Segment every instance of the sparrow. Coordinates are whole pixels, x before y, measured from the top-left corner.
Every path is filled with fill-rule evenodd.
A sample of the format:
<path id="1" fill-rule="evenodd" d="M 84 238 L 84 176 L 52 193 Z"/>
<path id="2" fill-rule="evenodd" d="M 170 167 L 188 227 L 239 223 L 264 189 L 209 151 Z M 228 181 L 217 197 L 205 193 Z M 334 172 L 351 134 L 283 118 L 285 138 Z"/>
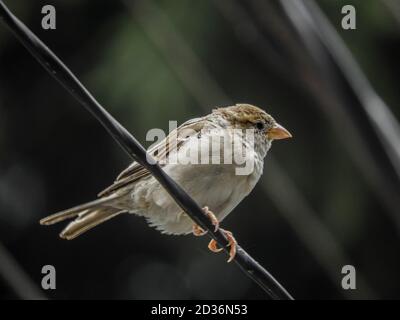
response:
<path id="1" fill-rule="evenodd" d="M 233 106 L 216 108 L 208 115 L 187 121 L 169 133 L 167 137 L 149 148 L 148 152 L 171 178 L 181 186 L 202 208 L 217 230 L 221 221 L 251 192 L 263 173 L 264 160 L 274 140 L 284 139 L 292 137 L 288 130 L 277 123 L 273 117 L 258 107 L 248 104 L 237 104 Z M 194 223 L 145 167 L 134 161 L 128 168 L 121 172 L 112 185 L 98 194 L 98 199 L 51 215 L 40 220 L 41 225 L 51 225 L 69 219 L 73 219 L 60 234 L 61 238 L 70 240 L 106 221 L 124 213 L 129 213 L 144 217 L 150 226 L 165 234 L 174 235 L 183 235 L 192 234 L 199 237 L 206 233 L 202 228 Z M 237 243 L 232 233 L 221 228 L 229 242 L 230 250 L 229 262 L 235 258 Z M 207 248 L 214 252 L 221 251 L 215 240 L 211 240 Z"/>

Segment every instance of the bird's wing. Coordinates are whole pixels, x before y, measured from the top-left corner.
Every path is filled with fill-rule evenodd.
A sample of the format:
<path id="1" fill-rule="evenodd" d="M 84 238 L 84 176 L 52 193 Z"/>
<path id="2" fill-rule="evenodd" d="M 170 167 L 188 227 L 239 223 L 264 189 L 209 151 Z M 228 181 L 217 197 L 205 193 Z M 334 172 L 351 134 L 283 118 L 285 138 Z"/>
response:
<path id="1" fill-rule="evenodd" d="M 158 143 L 152 146 L 147 152 L 154 157 L 160 164 L 161 166 L 165 165 L 165 161 L 171 151 L 177 150 L 190 138 L 194 135 L 199 133 L 204 127 L 208 121 L 204 118 L 197 118 L 189 120 L 177 128 L 170 132 L 168 136 Z M 144 167 L 137 162 L 133 162 L 128 168 L 121 172 L 113 184 L 98 194 L 99 198 L 110 194 L 142 178 L 149 176 L 150 172 Z"/>

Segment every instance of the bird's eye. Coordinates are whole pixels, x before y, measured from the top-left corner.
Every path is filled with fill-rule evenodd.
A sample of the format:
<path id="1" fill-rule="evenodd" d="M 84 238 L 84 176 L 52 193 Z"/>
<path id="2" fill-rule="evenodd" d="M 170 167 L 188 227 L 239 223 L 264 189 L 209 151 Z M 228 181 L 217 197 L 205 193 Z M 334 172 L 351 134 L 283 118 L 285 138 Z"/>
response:
<path id="1" fill-rule="evenodd" d="M 260 121 L 256 123 L 256 128 L 259 130 L 263 130 L 265 127 L 265 123 L 261 121 Z"/>

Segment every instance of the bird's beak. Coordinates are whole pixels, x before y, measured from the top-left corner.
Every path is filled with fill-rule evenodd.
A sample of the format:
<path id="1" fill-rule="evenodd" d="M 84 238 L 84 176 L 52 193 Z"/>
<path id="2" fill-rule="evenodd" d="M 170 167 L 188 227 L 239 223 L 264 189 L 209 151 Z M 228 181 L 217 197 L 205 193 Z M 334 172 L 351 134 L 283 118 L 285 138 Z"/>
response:
<path id="1" fill-rule="evenodd" d="M 268 139 L 273 140 L 278 140 L 282 139 L 291 138 L 292 136 L 290 132 L 282 126 L 278 124 L 275 124 L 272 128 L 268 130 L 266 136 L 267 134 Z"/>

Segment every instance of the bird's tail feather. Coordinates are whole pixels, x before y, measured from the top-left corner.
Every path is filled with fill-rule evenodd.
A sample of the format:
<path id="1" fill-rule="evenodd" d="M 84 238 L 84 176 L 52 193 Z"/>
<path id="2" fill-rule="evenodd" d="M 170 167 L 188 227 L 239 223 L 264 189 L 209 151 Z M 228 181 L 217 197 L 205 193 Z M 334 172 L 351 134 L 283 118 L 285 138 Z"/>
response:
<path id="1" fill-rule="evenodd" d="M 40 220 L 40 224 L 45 225 L 50 225 L 72 218 L 77 217 L 74 221 L 70 222 L 65 229 L 61 232 L 60 237 L 69 240 L 73 239 L 94 227 L 126 211 L 112 206 L 115 202 L 117 197 L 113 195 L 110 196 L 95 200 L 51 215 Z"/>
<path id="2" fill-rule="evenodd" d="M 101 208 L 94 210 L 87 210 L 81 218 L 80 216 L 76 219 L 67 225 L 67 227 L 60 233 L 60 237 L 64 239 L 71 240 L 75 238 L 83 233 L 104 222 L 126 211 L 119 209 L 111 207 L 106 208 Z"/>

